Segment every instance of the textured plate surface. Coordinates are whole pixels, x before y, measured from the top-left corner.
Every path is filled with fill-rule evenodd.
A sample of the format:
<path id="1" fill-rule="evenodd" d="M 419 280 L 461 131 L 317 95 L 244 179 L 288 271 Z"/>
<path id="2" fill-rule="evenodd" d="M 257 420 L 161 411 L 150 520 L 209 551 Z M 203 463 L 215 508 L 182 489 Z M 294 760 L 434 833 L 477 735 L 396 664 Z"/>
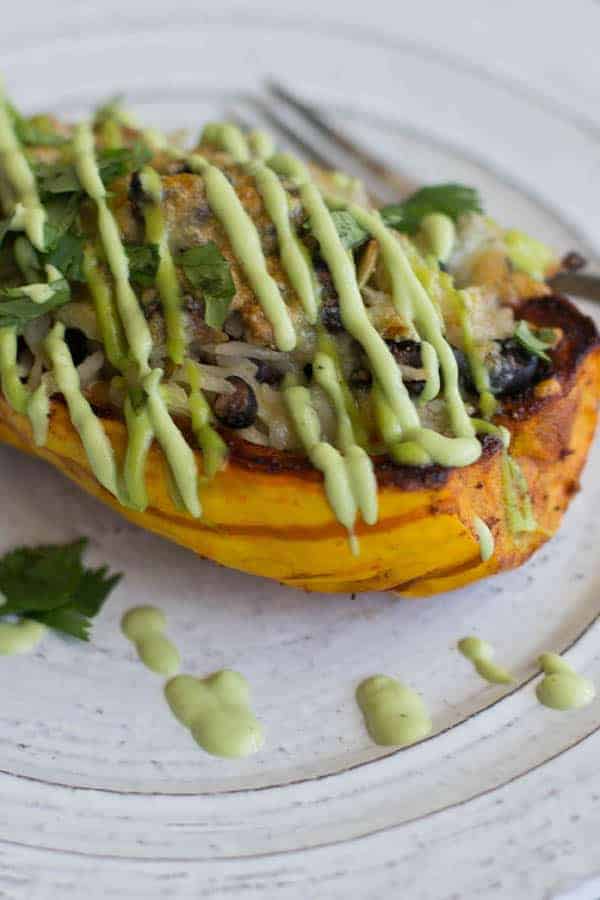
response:
<path id="1" fill-rule="evenodd" d="M 600 705 L 566 717 L 537 706 L 532 685 L 535 658 L 542 649 L 564 650 L 579 669 L 600 681 L 598 565 L 600 452 L 594 450 L 583 484 L 559 535 L 523 569 L 451 595 L 404 603 L 376 593 L 354 599 L 307 595 L 214 566 L 121 521 L 40 463 L 1 449 L 2 546 L 90 535 L 93 558 L 127 574 L 98 623 L 91 648 L 49 637 L 33 657 L 2 660 L 0 723 L 0 897 L 82 896 L 82 877 L 87 896 L 191 897 L 260 896 L 379 897 L 400 884 L 424 898 L 451 897 L 463 885 L 472 897 L 478 882 L 469 874 L 470 842 L 476 832 L 487 896 L 542 897 L 552 883 L 593 873 L 585 837 L 599 817 L 600 782 L 594 777 Z M 567 118 L 560 119 L 560 141 L 556 147 L 557 113 L 475 73 L 384 35 L 341 28 L 337 35 L 302 22 L 294 28 L 275 18 L 243 16 L 233 29 L 228 15 L 200 17 L 184 8 L 161 20 L 158 12 L 135 30 L 106 18 L 86 33 L 62 27 L 51 42 L 42 30 L 1 39 L 3 68 L 11 91 L 22 106 L 77 116 L 121 87 L 142 117 L 165 127 L 196 127 L 234 105 L 253 111 L 247 100 L 267 73 L 277 72 L 321 102 L 331 115 L 416 180 L 464 180 L 480 187 L 491 214 L 534 231 L 561 249 L 592 247 L 597 200 L 587 186 L 598 160 L 591 134 Z M 136 603 L 159 603 L 169 614 L 169 632 L 183 651 L 185 671 L 202 675 L 222 666 L 238 667 L 250 681 L 255 709 L 268 735 L 264 752 L 232 763 L 206 757 L 169 715 L 161 699 L 161 681 L 139 665 L 117 627 L 123 610 Z M 352 695 L 360 678 L 378 671 L 399 676 L 422 693 L 433 715 L 434 735 L 421 746 L 385 753 L 367 739 Z M 490 638 L 519 681 L 510 694 L 479 681 L 453 647 L 466 632 Z M 569 798 L 557 816 L 551 798 L 569 784 Z M 536 861 L 529 883 L 514 882 L 533 854 Z M 500 878 L 500 856 L 513 881 Z M 562 859 L 571 834 L 573 842 L 567 866 Z"/>

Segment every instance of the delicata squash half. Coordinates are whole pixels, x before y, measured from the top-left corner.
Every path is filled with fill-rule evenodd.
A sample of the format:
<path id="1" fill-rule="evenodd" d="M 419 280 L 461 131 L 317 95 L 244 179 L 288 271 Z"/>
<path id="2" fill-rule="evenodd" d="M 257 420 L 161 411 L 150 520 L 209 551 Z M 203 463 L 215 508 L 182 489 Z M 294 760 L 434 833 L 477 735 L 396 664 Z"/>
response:
<path id="1" fill-rule="evenodd" d="M 574 491 L 594 432 L 600 368 L 596 327 L 567 300 L 552 295 L 544 280 L 559 266 L 546 246 L 483 215 L 475 190 L 452 183 L 425 188 L 400 203 L 375 211 L 357 180 L 315 170 L 277 151 L 264 133 L 243 134 L 231 124 L 208 124 L 191 152 L 157 132 L 140 128 L 115 104 L 99 109 L 91 122 L 70 126 L 45 116 L 25 118 L 0 97 L 0 378 L 0 439 L 46 460 L 132 521 L 222 564 L 312 591 L 392 590 L 408 595 L 431 595 L 518 565 L 555 532 Z"/>

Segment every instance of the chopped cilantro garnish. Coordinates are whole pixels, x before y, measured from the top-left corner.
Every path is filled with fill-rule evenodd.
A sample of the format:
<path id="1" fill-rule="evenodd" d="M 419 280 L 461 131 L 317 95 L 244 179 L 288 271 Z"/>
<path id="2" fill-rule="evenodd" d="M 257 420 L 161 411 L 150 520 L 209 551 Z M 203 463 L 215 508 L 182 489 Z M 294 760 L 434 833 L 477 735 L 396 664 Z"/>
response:
<path id="1" fill-rule="evenodd" d="M 180 254 L 176 262 L 182 266 L 187 279 L 193 287 L 200 290 L 205 304 L 205 321 L 210 327 L 221 328 L 227 316 L 232 299 L 235 294 L 235 287 L 228 262 L 224 257 L 215 243 L 210 241 L 203 245 L 193 247 Z"/>
<path id="2" fill-rule="evenodd" d="M 360 246 L 368 240 L 369 235 L 356 220 L 348 210 L 333 210 L 330 214 L 342 243 L 346 249 L 352 250 Z M 311 232 L 312 230 L 310 219 L 307 219 L 302 226 L 305 232 Z"/>
<path id="3" fill-rule="evenodd" d="M 369 235 L 354 218 L 351 213 L 345 210 L 335 210 L 330 214 L 341 241 L 345 248 L 351 250 L 356 248 L 361 245 L 368 239 Z"/>
<path id="4" fill-rule="evenodd" d="M 97 158 L 98 166 L 102 180 L 106 186 L 116 178 L 129 174 L 143 167 L 152 158 L 152 153 L 148 147 L 139 140 L 130 148 L 106 149 L 99 151 Z"/>
<path id="5" fill-rule="evenodd" d="M 158 246 L 155 244 L 147 244 L 143 245 L 133 244 L 127 244 L 125 247 L 129 262 L 129 273 L 131 282 L 142 287 L 150 287 L 154 284 L 159 263 L 159 257 Z"/>
<path id="6" fill-rule="evenodd" d="M 68 231 L 59 238 L 54 247 L 47 257 L 47 262 L 52 265 L 69 281 L 85 281 L 82 270 L 83 262 L 83 252 L 84 240 L 83 236 Z"/>
<path id="7" fill-rule="evenodd" d="M 81 539 L 70 544 L 19 548 L 10 552 L 0 560 L 0 589 L 6 602 L 0 608 L 0 614 L 14 614 L 39 621 L 54 629 L 66 633 L 82 640 L 89 640 L 90 621 L 100 610 L 108 595 L 120 579 L 122 575 L 107 576 L 107 567 L 95 569 L 85 568 L 82 562 L 82 555 L 88 539 Z"/>
<path id="8" fill-rule="evenodd" d="M 116 178 L 126 175 L 144 166 L 152 156 L 151 151 L 142 142 L 138 141 L 131 148 L 106 149 L 100 150 L 97 154 L 97 163 L 101 178 L 105 185 L 110 184 Z M 43 198 L 46 194 L 80 194 L 82 190 L 75 166 L 71 163 L 60 162 L 51 164 L 39 163 L 33 167 L 38 183 L 38 189 Z"/>

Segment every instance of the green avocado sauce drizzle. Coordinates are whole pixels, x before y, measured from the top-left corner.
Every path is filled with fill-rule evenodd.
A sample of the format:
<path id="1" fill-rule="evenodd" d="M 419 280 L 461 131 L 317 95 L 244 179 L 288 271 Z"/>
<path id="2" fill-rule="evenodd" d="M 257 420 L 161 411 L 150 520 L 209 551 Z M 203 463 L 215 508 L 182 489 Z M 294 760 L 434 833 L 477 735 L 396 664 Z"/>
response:
<path id="1" fill-rule="evenodd" d="M 27 653 L 33 651 L 37 646 L 47 630 L 43 624 L 29 619 L 24 619 L 18 622 L 0 622 L 0 655 L 14 655 Z"/>
<path id="2" fill-rule="evenodd" d="M 17 336 L 15 327 L 4 326 L 0 330 L 0 367 L 2 391 L 12 409 L 17 412 L 22 413 L 26 412 L 28 400 L 28 392 L 25 386 L 20 380 L 17 363 Z"/>
<path id="3" fill-rule="evenodd" d="M 186 360 L 185 371 L 190 389 L 188 400 L 192 429 L 202 451 L 205 478 L 212 479 L 223 468 L 226 462 L 228 453 L 227 446 L 216 430 L 211 425 L 212 413 L 209 405 L 201 390 L 201 374 L 197 363 L 192 360 Z"/>
<path id="4" fill-rule="evenodd" d="M 343 455 L 349 483 L 356 505 L 360 511 L 364 522 L 371 525 L 378 521 L 378 498 L 377 483 L 373 463 L 366 451 L 356 441 L 352 421 L 348 413 L 340 374 L 334 359 L 327 352 L 319 351 L 313 359 L 313 377 L 329 398 L 337 416 L 338 428 L 337 445 Z"/>
<path id="5" fill-rule="evenodd" d="M 68 347 L 64 339 L 65 327 L 61 322 L 56 322 L 45 341 L 45 347 L 53 367 L 54 375 L 58 388 L 65 398 L 72 423 L 79 435 L 93 471 L 99 483 L 115 496 L 119 496 L 116 461 L 111 443 L 99 420 L 80 390 L 79 377 Z"/>
<path id="6" fill-rule="evenodd" d="M 140 659 L 148 669 L 169 679 L 164 688 L 165 697 L 173 714 L 191 733 L 197 744 L 210 754 L 220 757 L 237 758 L 248 756 L 261 748 L 264 742 L 263 730 L 250 709 L 248 684 L 241 674 L 225 669 L 202 678 L 179 674 L 181 662 L 179 651 L 166 636 L 166 618 L 162 610 L 151 606 L 141 606 L 129 610 L 122 618 L 121 627 L 124 634 L 135 646 Z"/>
<path id="7" fill-rule="evenodd" d="M 198 745 L 211 755 L 227 758 L 243 758 L 256 752 L 264 745 L 264 735 L 262 727 L 253 714 L 249 704 L 249 689 L 246 679 L 239 673 L 226 669 L 214 673 L 204 678 L 182 675 L 172 678 L 166 685 L 164 691 L 168 703 L 175 717 L 187 728 Z"/>
<path id="8" fill-rule="evenodd" d="M 504 498 L 504 504 L 509 526 L 513 534 L 517 535 L 524 532 L 531 532 L 536 531 L 538 526 L 536 521 L 531 498 L 526 478 L 518 462 L 505 450 L 503 455 L 502 466 L 502 478 Z"/>
<path id="9" fill-rule="evenodd" d="M 4 170 L 17 201 L 12 211 L 17 217 L 11 224 L 12 228 L 22 226 L 34 247 L 43 252 L 45 248 L 44 229 L 47 217 L 40 200 L 35 179 L 15 133 L 3 88 L 0 83 L 0 157 Z"/>
<path id="10" fill-rule="evenodd" d="M 536 687 L 536 695 L 539 702 L 543 705 L 556 710 L 563 711 L 581 708 L 590 704 L 596 696 L 595 686 L 590 680 L 577 674 L 575 670 L 558 654 L 548 652 L 541 655 L 538 661 L 540 667 L 545 674 Z"/>
<path id="11" fill-rule="evenodd" d="M 479 395 L 479 403 L 481 411 L 485 419 L 491 418 L 497 408 L 497 402 L 490 389 L 490 382 L 489 373 L 484 363 L 479 350 L 474 339 L 470 315 L 470 298 L 468 292 L 463 290 L 454 290 L 454 296 L 458 309 L 459 319 L 461 324 L 464 346 L 476 389 Z"/>
<path id="12" fill-rule="evenodd" d="M 447 215 L 443 213 L 430 213 L 423 217 L 420 224 L 420 232 L 428 245 L 431 252 L 439 262 L 446 263 L 450 257 L 456 241 L 456 228 L 452 219 Z"/>
<path id="13" fill-rule="evenodd" d="M 113 300 L 113 295 L 111 287 L 104 275 L 97 254 L 91 245 L 87 244 L 84 249 L 83 258 L 83 273 L 90 291 L 106 355 L 111 364 L 120 371 L 125 371 L 127 364 L 127 354 L 123 330 Z"/>
<path id="14" fill-rule="evenodd" d="M 270 135 L 262 130 L 254 129 L 249 132 L 247 136 L 248 145 L 254 157 L 258 159 L 265 160 L 269 159 L 275 152 L 275 143 Z"/>
<path id="15" fill-rule="evenodd" d="M 142 381 L 147 397 L 146 405 L 150 422 L 157 440 L 164 452 L 178 492 L 187 511 L 196 518 L 203 513 L 198 494 L 197 468 L 193 451 L 170 415 L 167 406 L 160 390 L 160 383 L 163 372 L 159 369 L 155 369 Z"/>
<path id="16" fill-rule="evenodd" d="M 148 507 L 148 496 L 146 488 L 145 474 L 146 462 L 154 437 L 154 432 L 146 406 L 143 402 L 136 408 L 131 394 L 125 397 L 124 406 L 124 414 L 128 435 L 128 439 L 123 467 L 123 475 L 125 487 L 129 503 L 136 509 L 142 511 Z"/>
<path id="17" fill-rule="evenodd" d="M 276 229 L 282 265 L 288 276 L 291 284 L 300 299 L 308 322 L 313 325 L 316 323 L 318 314 L 318 300 L 314 275 L 307 260 L 307 255 L 290 223 L 287 195 L 277 175 L 265 165 L 258 163 L 254 169 L 255 183 L 265 205 L 266 210 Z"/>
<path id="18" fill-rule="evenodd" d="M 458 643 L 458 649 L 462 655 L 470 661 L 480 676 L 487 681 L 494 684 L 510 684 L 514 682 L 513 676 L 504 668 L 493 662 L 494 648 L 488 641 L 472 636 L 461 639 Z"/>
<path id="19" fill-rule="evenodd" d="M 384 746 L 407 746 L 425 738 L 432 731 L 432 723 L 424 703 L 417 693 L 395 679 L 384 675 L 375 675 L 364 680 L 357 688 L 356 699 L 364 717 L 366 728 L 371 738 L 376 744 Z"/>
<path id="20" fill-rule="evenodd" d="M 474 516 L 472 522 L 480 547 L 480 553 L 482 562 L 487 562 L 492 556 L 494 552 L 495 543 L 493 535 L 488 525 L 478 516 Z"/>
<path id="21" fill-rule="evenodd" d="M 121 625 L 123 633 L 135 646 L 139 657 L 146 667 L 155 673 L 170 677 L 180 671 L 180 655 L 175 645 L 168 639 L 164 633 L 166 629 L 166 618 L 162 610 L 151 606 L 140 606 L 130 610 L 124 615 Z"/>
<path id="22" fill-rule="evenodd" d="M 148 243 L 158 245 L 159 259 L 156 281 L 163 306 L 167 335 L 167 350 L 172 361 L 176 364 L 182 364 L 185 351 L 186 341 L 182 310 L 181 293 L 175 267 L 168 243 L 168 236 L 165 219 L 161 204 L 162 196 L 162 182 L 159 174 L 148 165 L 142 171 L 140 177 L 142 187 L 149 201 L 144 205 L 144 213 L 146 228 L 146 238 Z"/>
<path id="23" fill-rule="evenodd" d="M 326 496 L 337 519 L 347 530 L 350 536 L 350 544 L 353 554 L 358 555 L 358 542 L 353 533 L 357 510 L 355 494 L 350 483 L 350 476 L 342 454 L 330 444 L 321 440 L 321 428 L 318 415 L 312 404 L 309 390 L 305 386 L 292 384 L 289 379 L 286 387 L 284 384 L 284 397 L 288 411 L 308 456 L 312 463 L 324 476 Z"/>
<path id="24" fill-rule="evenodd" d="M 39 447 L 44 447 L 47 441 L 49 426 L 50 403 L 46 384 L 43 379 L 31 394 L 28 403 L 27 412 L 32 428 L 34 443 Z"/>
<path id="25" fill-rule="evenodd" d="M 95 157 L 94 136 L 88 124 L 81 124 L 76 128 L 73 146 L 77 173 L 83 188 L 96 205 L 98 218 L 98 226 L 103 246 L 115 283 L 116 299 L 122 324 L 133 357 L 142 375 L 149 371 L 148 359 L 152 348 L 152 338 L 140 305 L 129 281 L 129 263 L 120 235 L 118 226 L 108 205 L 106 191 L 99 172 Z"/>

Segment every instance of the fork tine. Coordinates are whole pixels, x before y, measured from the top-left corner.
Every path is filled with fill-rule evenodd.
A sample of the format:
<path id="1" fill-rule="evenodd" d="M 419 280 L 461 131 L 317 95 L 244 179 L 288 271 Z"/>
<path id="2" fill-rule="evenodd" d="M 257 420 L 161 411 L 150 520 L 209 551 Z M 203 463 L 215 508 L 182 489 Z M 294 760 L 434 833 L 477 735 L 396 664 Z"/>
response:
<path id="1" fill-rule="evenodd" d="M 255 128 L 255 123 L 245 116 L 240 114 L 237 108 L 233 108 L 229 107 L 226 114 L 227 121 L 236 125 L 244 131 L 248 132 Z"/>
<path id="2" fill-rule="evenodd" d="M 256 99 L 255 104 L 266 121 L 287 141 L 293 144 L 306 157 L 308 161 L 313 162 L 326 169 L 335 169 L 338 165 L 333 158 L 327 156 L 319 149 L 307 141 L 306 137 L 302 135 L 297 131 L 267 104 L 262 100 Z"/>
<path id="3" fill-rule="evenodd" d="M 399 193 L 401 197 L 414 190 L 415 186 L 411 180 L 391 170 L 380 160 L 368 152 L 336 127 L 332 126 L 315 108 L 291 93 L 277 81 L 270 80 L 265 83 L 271 95 L 293 110 L 340 149 L 350 156 L 373 175 Z"/>

